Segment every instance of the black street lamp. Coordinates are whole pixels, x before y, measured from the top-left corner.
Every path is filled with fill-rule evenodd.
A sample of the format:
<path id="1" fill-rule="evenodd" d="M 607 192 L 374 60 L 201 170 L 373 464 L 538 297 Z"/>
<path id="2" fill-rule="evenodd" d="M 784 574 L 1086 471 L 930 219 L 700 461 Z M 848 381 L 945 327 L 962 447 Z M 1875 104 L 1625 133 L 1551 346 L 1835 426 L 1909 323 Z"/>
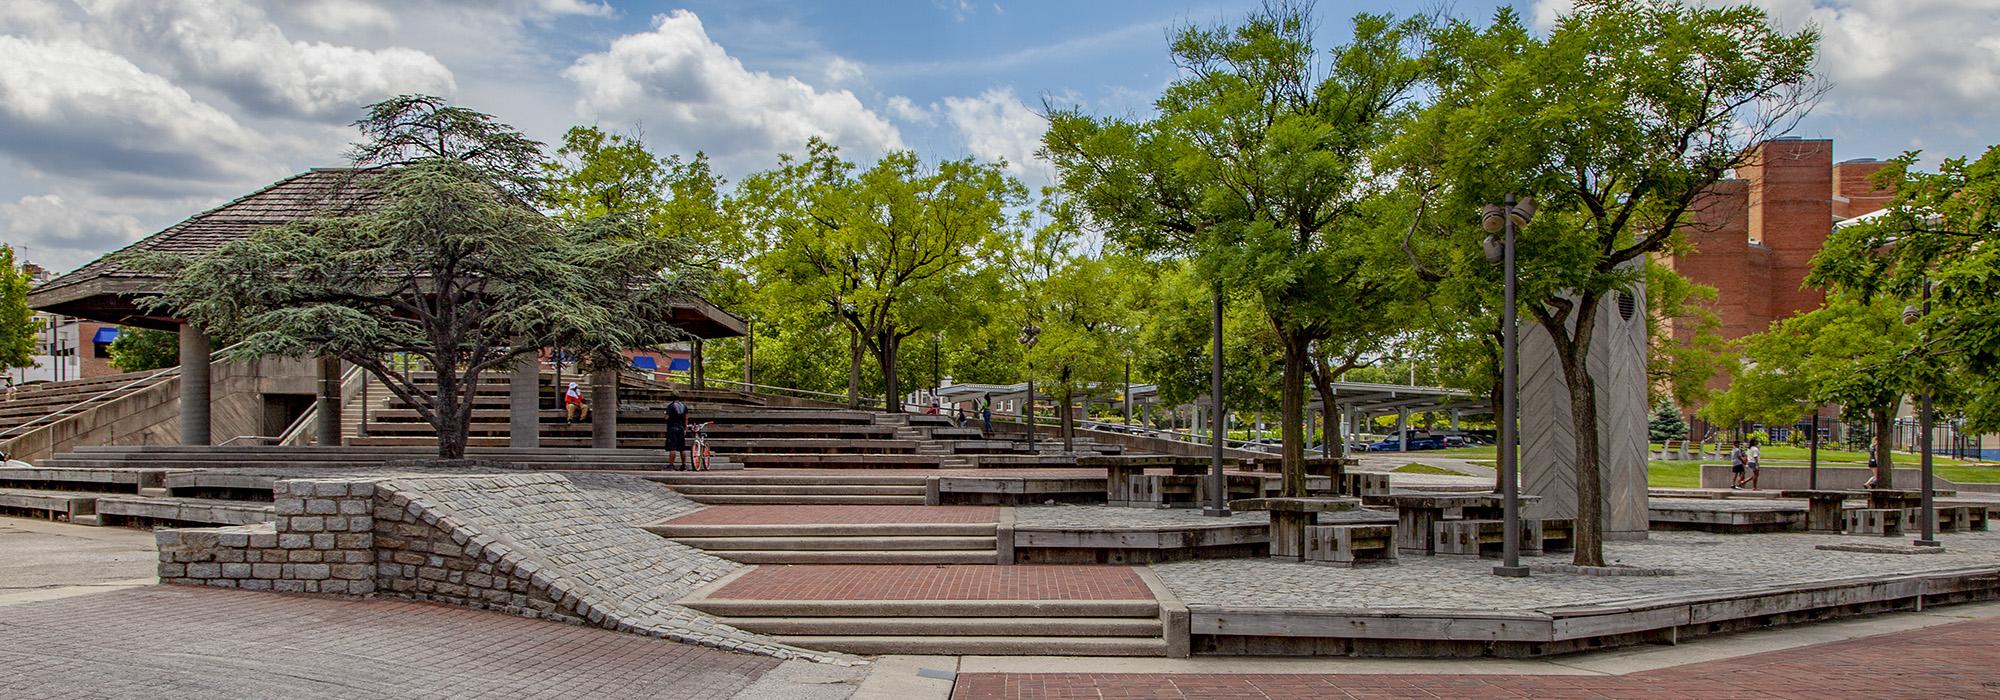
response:
<path id="1" fill-rule="evenodd" d="M 1940 547 L 1941 543 L 1936 539 L 1933 476 L 1933 441 L 1934 435 L 1933 392 L 1926 381 L 1920 400 L 1918 422 L 1921 435 L 1920 469 L 1921 491 L 1921 537 L 1912 543 L 1917 546 Z M 1905 308 L 1904 319 L 1906 323 L 1916 323 L 1929 314 L 1931 309 L 1932 284 L 1929 279 L 1925 279 L 1922 294 L 1921 311 Z M 1884 469 L 1893 469 L 1893 464 L 1883 465 Z"/>
<path id="2" fill-rule="evenodd" d="M 1211 434 L 1212 450 L 1211 470 L 1209 476 L 1210 502 L 1203 510 L 1203 515 L 1229 517 L 1231 513 L 1227 499 L 1225 478 L 1223 474 L 1225 429 L 1224 417 L 1225 412 L 1222 394 L 1224 366 L 1223 353 L 1223 334 L 1224 304 L 1222 285 L 1218 279 L 1213 290 L 1211 385 L 1210 389 L 1212 430 Z"/>
<path id="3" fill-rule="evenodd" d="M 1492 569 L 1495 575 L 1510 577 L 1526 577 L 1530 570 L 1520 564 L 1520 523 L 1518 491 L 1518 346 L 1516 244 L 1516 228 L 1528 224 L 1535 210 L 1532 198 L 1518 201 L 1513 193 L 1508 193 L 1504 205 L 1490 205 L 1482 209 L 1482 227 L 1488 232 L 1504 232 L 1500 242 L 1487 238 L 1486 255 L 1490 261 L 1501 263 L 1505 282 L 1503 320 L 1503 414 L 1499 428 L 1500 458 L 1503 505 L 1503 564 Z"/>

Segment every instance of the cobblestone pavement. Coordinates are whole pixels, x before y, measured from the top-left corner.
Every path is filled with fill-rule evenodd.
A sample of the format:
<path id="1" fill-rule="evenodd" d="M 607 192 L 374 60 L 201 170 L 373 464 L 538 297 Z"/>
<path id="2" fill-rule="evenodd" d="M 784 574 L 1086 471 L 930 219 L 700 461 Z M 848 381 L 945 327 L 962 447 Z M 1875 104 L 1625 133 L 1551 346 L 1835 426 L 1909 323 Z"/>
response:
<path id="1" fill-rule="evenodd" d="M 338 599 L 185 587 L 148 587 L 0 607 L 0 698 L 149 698 L 477 698 L 481 697 L 728 698 L 781 663 L 774 658 L 732 653 L 604 630 L 440 605 L 380 599 Z"/>
<path id="2" fill-rule="evenodd" d="M 674 519 L 672 524 L 683 525 L 806 524 L 971 524 L 998 522 L 999 508 L 991 506 L 844 505 L 717 505 Z"/>
<path id="3" fill-rule="evenodd" d="M 1606 543 L 1606 558 L 1616 564 L 1673 569 L 1678 575 L 1653 577 L 1612 577 L 1538 572 L 1530 578 L 1508 578 L 1491 575 L 1494 560 L 1467 557 L 1404 555 L 1395 566 L 1335 568 L 1262 559 L 1200 560 L 1155 564 L 1152 570 L 1189 606 L 1340 609 L 1361 608 L 1474 608 L 1488 610 L 1515 610 L 1606 602 L 1654 596 L 1876 575 L 1986 566 L 2000 564 L 2000 531 L 1941 535 L 1946 553 L 1920 556 L 1815 550 L 1815 545 L 1833 543 L 1907 543 L 1907 538 L 1854 537 L 1789 533 L 1738 535 L 1655 531 L 1647 541 Z M 1568 563 L 1568 554 L 1524 558 L 1524 563 Z"/>
<path id="4" fill-rule="evenodd" d="M 1013 565 L 768 565 L 756 568 L 709 595 L 714 599 L 779 600 L 1152 600 L 1152 593 L 1132 568 L 1123 566 Z"/>
<path id="5" fill-rule="evenodd" d="M 953 700 L 994 700 L 1004 698 L 1241 698 L 1245 699 L 1404 698 L 1964 698 L 2000 696 L 2000 646 L 1990 642 L 2000 631 L 2000 620 L 1989 619 L 1624 675 L 1387 675 L 1275 674 L 959 674 Z"/>

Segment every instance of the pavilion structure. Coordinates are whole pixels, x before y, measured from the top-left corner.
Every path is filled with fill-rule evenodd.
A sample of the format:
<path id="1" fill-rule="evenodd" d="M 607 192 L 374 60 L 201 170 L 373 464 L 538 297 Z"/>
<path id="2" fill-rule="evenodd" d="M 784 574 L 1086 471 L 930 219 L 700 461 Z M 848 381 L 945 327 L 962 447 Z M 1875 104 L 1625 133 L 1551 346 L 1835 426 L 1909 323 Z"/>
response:
<path id="1" fill-rule="evenodd" d="M 170 276 L 131 265 L 131 255 L 140 252 L 200 256 L 266 228 L 324 215 L 350 214 L 386 203 L 364 170 L 349 168 L 316 168 L 292 176 L 192 217 L 32 289 L 27 302 L 36 310 L 92 320 L 174 332 L 179 336 L 179 442 L 184 445 L 211 445 L 211 336 L 181 318 L 142 308 L 139 300 L 165 292 Z M 691 297 L 674 302 L 674 324 L 698 340 L 746 335 L 746 321 L 699 298 Z M 531 359 L 518 365 L 514 373 L 510 442 L 516 447 L 537 447 L 538 404 L 536 400 L 539 363 Z M 337 358 L 323 358 L 318 364 L 319 445 L 341 445 L 341 364 Z M 594 402 L 606 418 L 593 421 L 593 444 L 602 447 L 616 446 L 616 372 L 606 372 L 592 377 Z"/>

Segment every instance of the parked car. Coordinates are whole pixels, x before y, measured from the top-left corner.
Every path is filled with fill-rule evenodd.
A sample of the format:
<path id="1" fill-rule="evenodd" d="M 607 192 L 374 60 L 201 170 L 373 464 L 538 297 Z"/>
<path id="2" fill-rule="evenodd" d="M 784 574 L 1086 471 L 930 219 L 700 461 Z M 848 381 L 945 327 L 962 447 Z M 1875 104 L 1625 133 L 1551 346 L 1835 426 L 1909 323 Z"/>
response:
<path id="1" fill-rule="evenodd" d="M 1442 449 L 1446 446 L 1443 439 L 1437 436 L 1423 435 L 1413 435 L 1408 438 L 1408 443 L 1410 451 Z M 1368 445 L 1367 452 L 1383 452 L 1402 451 L 1403 447 L 1402 442 L 1395 435 Z"/>

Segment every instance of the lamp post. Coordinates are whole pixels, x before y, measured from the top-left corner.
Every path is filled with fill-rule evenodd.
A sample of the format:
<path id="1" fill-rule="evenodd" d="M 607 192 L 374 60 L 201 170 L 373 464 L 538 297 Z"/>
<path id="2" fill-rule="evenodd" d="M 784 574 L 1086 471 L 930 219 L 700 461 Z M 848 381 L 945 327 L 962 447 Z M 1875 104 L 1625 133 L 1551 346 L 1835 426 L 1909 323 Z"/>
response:
<path id="1" fill-rule="evenodd" d="M 1227 499 L 1225 478 L 1223 472 L 1225 431 L 1224 416 L 1225 412 L 1222 398 L 1224 366 L 1222 330 L 1223 326 L 1224 304 L 1221 281 L 1215 283 L 1213 296 L 1211 388 L 1212 458 L 1209 477 L 1210 503 L 1203 510 L 1204 515 L 1227 517 L 1231 515 Z"/>
<path id="2" fill-rule="evenodd" d="M 1918 419 L 1921 445 L 1920 459 L 1921 501 L 1921 536 L 1912 544 L 1925 547 L 1940 547 L 1941 543 L 1936 539 L 1933 476 L 1933 392 L 1926 381 L 1920 400 Z M 1931 282 L 1927 277 L 1923 286 L 1921 311 L 1913 313 L 1910 309 L 1905 309 L 1904 320 L 1908 323 L 1917 323 L 1930 312 L 1932 288 Z M 1893 470 L 1893 463 L 1882 467 Z"/>
<path id="3" fill-rule="evenodd" d="M 1489 260 L 1502 263 L 1504 282 L 1503 337 L 1502 419 L 1499 427 L 1500 459 L 1503 505 L 1503 564 L 1492 569 L 1495 575 L 1510 577 L 1526 577 L 1530 570 L 1520 564 L 1520 523 L 1518 491 L 1518 351 L 1516 255 L 1516 227 L 1527 224 L 1535 211 L 1532 199 L 1517 201 L 1514 193 L 1508 193 L 1504 205 L 1490 205 L 1482 209 L 1482 228 L 1488 232 L 1503 232 L 1503 238 L 1496 244 L 1491 238 L 1487 238 L 1486 253 Z"/>
<path id="4" fill-rule="evenodd" d="M 1124 385 L 1123 402 L 1124 423 L 1128 428 L 1132 423 L 1132 400 L 1131 367 L 1132 351 L 1128 348 L 1124 353 Z"/>

